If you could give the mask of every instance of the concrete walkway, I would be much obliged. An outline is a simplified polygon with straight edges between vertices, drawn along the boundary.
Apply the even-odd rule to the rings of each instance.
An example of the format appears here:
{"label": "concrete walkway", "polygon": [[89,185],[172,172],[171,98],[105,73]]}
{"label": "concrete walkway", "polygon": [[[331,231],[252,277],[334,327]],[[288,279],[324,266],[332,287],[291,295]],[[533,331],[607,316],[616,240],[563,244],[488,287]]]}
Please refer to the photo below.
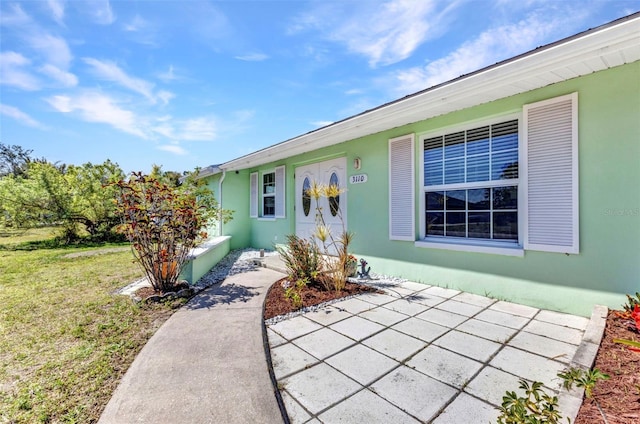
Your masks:
{"label": "concrete walkway", "polygon": [[263,344],[262,313],[263,300],[269,286],[284,275],[269,269],[259,268],[255,270],[230,276],[220,285],[209,288],[192,299],[188,304],[172,315],[147,343],[123,378],[99,420],[102,424],[143,423],[277,423],[283,421],[270,377]]}

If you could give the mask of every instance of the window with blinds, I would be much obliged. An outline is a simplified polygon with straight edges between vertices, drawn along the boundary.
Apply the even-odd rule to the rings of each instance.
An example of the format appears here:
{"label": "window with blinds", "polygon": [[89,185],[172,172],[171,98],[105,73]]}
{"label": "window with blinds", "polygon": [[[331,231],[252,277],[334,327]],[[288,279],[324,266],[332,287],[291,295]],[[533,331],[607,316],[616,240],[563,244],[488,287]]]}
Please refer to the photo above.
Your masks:
{"label": "window with blinds", "polygon": [[518,243],[518,207],[519,147],[518,120],[516,119],[461,131],[453,132],[423,139],[424,170],[425,238],[437,238],[493,240]]}

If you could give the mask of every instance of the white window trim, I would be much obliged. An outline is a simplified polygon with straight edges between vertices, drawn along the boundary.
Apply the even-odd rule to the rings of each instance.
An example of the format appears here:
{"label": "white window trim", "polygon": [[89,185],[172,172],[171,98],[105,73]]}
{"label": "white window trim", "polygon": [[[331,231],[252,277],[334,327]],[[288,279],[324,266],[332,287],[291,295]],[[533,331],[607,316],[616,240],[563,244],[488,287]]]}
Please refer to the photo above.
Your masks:
{"label": "white window trim", "polygon": [[[275,200],[275,218],[286,218],[286,169],[285,165],[275,167],[274,171],[275,175],[275,183],[276,187]],[[281,178],[281,187],[278,182]]]}
{"label": "white window trim", "polygon": [[260,200],[259,191],[259,176],[258,172],[254,172],[250,174],[250,189],[249,187],[250,195],[250,201],[249,214],[250,218],[258,218],[259,214],[259,198]]}
{"label": "white window trim", "polygon": [[[419,133],[417,138],[420,145],[419,164],[418,173],[420,180],[419,212],[420,210],[419,225],[420,237],[415,243],[415,247],[469,252],[488,253],[524,257],[524,220],[521,212],[523,205],[523,199],[526,195],[521,176],[521,167],[526,158],[522,155],[523,113],[519,111],[506,114],[497,115],[484,119],[475,120],[456,125],[439,128],[434,131]],[[519,144],[518,148],[519,178],[510,180],[510,184],[505,184],[501,181],[492,181],[480,182],[477,186],[488,187],[510,185],[517,185],[518,189],[518,242],[508,242],[497,240],[486,240],[448,237],[432,237],[428,238],[424,235],[426,231],[424,175],[424,140],[430,138],[498,123],[518,119],[518,136]],[[472,188],[475,183],[463,183],[454,185],[447,185],[447,190]],[[434,191],[436,186],[430,186]]]}
{"label": "white window trim", "polygon": [[458,243],[456,240],[434,237],[434,240],[430,240],[422,239],[415,242],[415,246],[421,248],[428,248],[466,252],[484,253],[520,257],[524,257],[524,250],[521,246],[511,242],[489,241],[484,241],[476,239],[461,239]]}
{"label": "white window trim", "polygon": [[[265,170],[260,172],[259,185],[259,218],[274,219],[275,221],[275,213],[276,191],[279,189],[276,185],[275,167],[274,169]],[[273,174],[274,182],[274,193],[264,195],[264,176],[268,174]],[[265,215],[264,210],[264,199],[267,197],[273,197],[274,201],[274,214]]]}
{"label": "white window trim", "polygon": [[[263,221],[268,222],[286,218],[286,170],[285,165],[281,165],[274,168],[251,172],[250,177],[250,218],[255,218],[259,221]],[[274,174],[275,193],[272,195],[267,195],[267,197],[274,197],[275,209],[273,215],[264,215],[264,182],[263,177],[267,174]],[[278,215],[278,202],[282,202],[282,213]],[[281,173],[282,178],[281,187],[278,184],[278,174]],[[252,190],[252,187],[255,182],[255,191]]]}

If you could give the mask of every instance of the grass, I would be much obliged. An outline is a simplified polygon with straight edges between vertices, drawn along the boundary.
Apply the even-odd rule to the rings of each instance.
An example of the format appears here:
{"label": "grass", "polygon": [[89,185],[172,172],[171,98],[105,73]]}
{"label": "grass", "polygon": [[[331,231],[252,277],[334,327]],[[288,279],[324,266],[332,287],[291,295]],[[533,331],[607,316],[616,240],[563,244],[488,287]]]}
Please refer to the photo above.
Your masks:
{"label": "grass", "polygon": [[27,229],[22,229],[4,228],[0,227],[0,244],[7,249],[21,245],[37,242],[44,242],[53,239],[57,233],[55,228],[50,227],[46,227]]}
{"label": "grass", "polygon": [[97,249],[82,247],[21,250],[22,246],[52,235],[41,228],[34,234],[10,234],[0,232],[0,244],[5,248],[0,251],[0,423],[96,422],[118,382],[144,344],[160,325],[171,315],[171,307],[162,305],[136,306],[129,298],[112,294],[115,290],[142,276],[138,266],[132,266],[132,255],[129,251],[68,257],[68,253],[85,252]]}

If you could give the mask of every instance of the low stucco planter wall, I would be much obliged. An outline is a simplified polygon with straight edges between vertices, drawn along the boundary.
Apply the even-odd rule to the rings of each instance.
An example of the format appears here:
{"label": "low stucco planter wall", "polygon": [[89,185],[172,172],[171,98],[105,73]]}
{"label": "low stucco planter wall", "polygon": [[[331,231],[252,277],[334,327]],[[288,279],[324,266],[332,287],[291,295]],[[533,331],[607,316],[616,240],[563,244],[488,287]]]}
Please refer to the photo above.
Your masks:
{"label": "low stucco planter wall", "polygon": [[191,258],[183,268],[179,279],[187,280],[189,284],[194,284],[212,268],[223,258],[229,253],[231,245],[231,236],[219,236],[208,240],[196,248],[191,251]]}

